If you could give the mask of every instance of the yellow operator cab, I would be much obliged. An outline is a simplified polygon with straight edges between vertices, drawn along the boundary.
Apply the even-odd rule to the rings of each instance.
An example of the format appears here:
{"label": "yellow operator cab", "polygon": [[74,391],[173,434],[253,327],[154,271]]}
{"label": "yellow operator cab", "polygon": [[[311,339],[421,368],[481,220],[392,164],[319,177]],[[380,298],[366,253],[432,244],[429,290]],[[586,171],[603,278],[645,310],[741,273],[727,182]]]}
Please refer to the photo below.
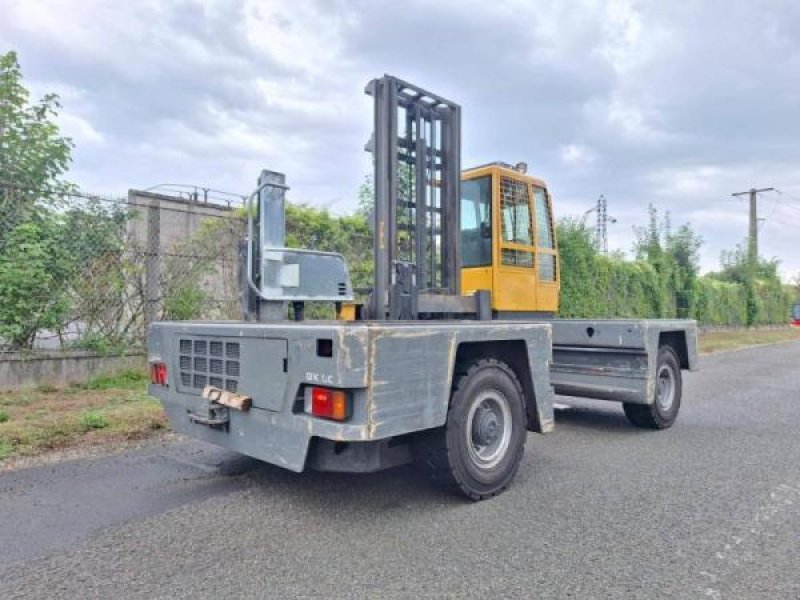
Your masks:
{"label": "yellow operator cab", "polygon": [[479,290],[489,290],[491,294],[491,308],[498,316],[511,317],[542,316],[557,313],[559,304],[559,263],[551,199],[545,183],[540,179],[527,175],[524,163],[513,166],[503,163],[493,163],[462,172],[461,197],[461,295],[470,295]]}

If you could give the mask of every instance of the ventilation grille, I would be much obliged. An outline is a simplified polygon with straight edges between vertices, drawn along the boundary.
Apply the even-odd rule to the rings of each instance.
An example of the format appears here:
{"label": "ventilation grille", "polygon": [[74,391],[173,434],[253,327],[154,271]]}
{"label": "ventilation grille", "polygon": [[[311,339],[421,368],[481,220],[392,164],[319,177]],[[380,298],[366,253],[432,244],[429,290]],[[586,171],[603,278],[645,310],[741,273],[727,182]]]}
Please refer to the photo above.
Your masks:
{"label": "ventilation grille", "polygon": [[234,392],[238,390],[238,379],[240,375],[240,344],[236,342],[209,341],[203,340],[179,339],[179,356],[180,378],[182,387],[202,390],[207,385]]}

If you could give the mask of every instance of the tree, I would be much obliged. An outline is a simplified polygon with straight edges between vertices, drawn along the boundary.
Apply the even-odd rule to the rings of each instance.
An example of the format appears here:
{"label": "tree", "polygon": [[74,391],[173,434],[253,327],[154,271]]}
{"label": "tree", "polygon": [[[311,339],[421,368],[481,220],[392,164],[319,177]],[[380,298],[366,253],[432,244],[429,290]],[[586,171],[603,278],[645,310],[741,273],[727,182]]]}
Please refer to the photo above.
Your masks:
{"label": "tree", "polygon": [[656,265],[660,264],[664,252],[663,243],[666,237],[667,224],[669,219],[668,215],[660,222],[657,209],[650,203],[648,206],[648,225],[644,227],[634,226],[634,233],[636,237],[634,244],[634,251],[635,255],[638,260],[645,260],[650,263]]}
{"label": "tree", "polygon": [[341,253],[346,260],[354,288],[366,288],[372,286],[373,259],[371,231],[362,215],[344,216],[333,216],[326,210],[302,204],[286,204],[286,242],[288,247],[308,248]]}
{"label": "tree", "polygon": [[674,315],[686,318],[692,312],[694,296],[693,292],[699,273],[699,251],[703,242],[702,238],[696,234],[689,223],[682,224],[673,234],[669,211],[660,219],[657,209],[652,205],[648,205],[649,221],[647,227],[634,227],[636,238],[634,249],[637,259],[645,261],[654,267],[661,281],[663,298],[668,299],[666,312],[671,315],[674,303]]}
{"label": "tree", "polygon": [[37,102],[29,104],[30,94],[23,84],[21,69],[14,51],[0,55],[0,170],[4,182],[28,190],[35,190],[40,198],[49,197],[62,190],[67,184],[59,179],[66,171],[71,161],[72,142],[69,138],[61,136],[57,125],[54,120],[61,106],[57,94],[47,94]]}
{"label": "tree", "polygon": [[23,84],[21,70],[15,51],[0,55],[0,228],[0,232],[6,231],[17,222],[21,212],[42,201],[53,201],[71,185],[61,179],[71,161],[72,142],[69,138],[61,136],[55,120],[60,106],[58,95],[48,94],[35,103],[29,103],[30,94]]}
{"label": "tree", "polygon": [[714,277],[721,280],[742,283],[746,283],[754,277],[756,281],[780,281],[779,267],[781,262],[776,258],[768,259],[758,256],[756,262],[752,278],[748,252],[745,244],[738,244],[733,251],[722,251],[720,259],[722,268],[719,272],[713,273]]}
{"label": "tree", "polygon": [[12,229],[7,239],[7,251],[0,256],[0,340],[5,339],[13,349],[30,347],[39,329],[58,330],[66,319],[69,307],[63,288],[65,249],[59,243],[59,232],[63,230],[58,219],[49,213],[43,213],[40,218],[27,220]]}
{"label": "tree", "polygon": [[699,274],[699,252],[703,242],[703,238],[696,234],[688,222],[679,227],[676,233],[668,232],[666,239],[665,252],[672,264],[670,287],[674,290],[676,305],[676,317],[687,317],[692,313],[694,306],[694,291]]}
{"label": "tree", "polygon": [[57,95],[48,94],[37,102],[29,105],[29,93],[22,83],[22,74],[15,52],[0,55],[0,337],[14,348],[29,346],[40,328],[58,329],[68,310],[68,302],[63,291],[63,280],[74,258],[64,243],[71,238],[65,223],[65,216],[50,208],[63,192],[71,186],[60,178],[69,166],[72,143],[68,138],[61,136],[55,120],[59,106]]}
{"label": "tree", "polygon": [[357,204],[356,215],[360,216],[366,221],[373,219],[374,203],[375,201],[373,179],[371,175],[367,175],[359,187],[357,194]]}

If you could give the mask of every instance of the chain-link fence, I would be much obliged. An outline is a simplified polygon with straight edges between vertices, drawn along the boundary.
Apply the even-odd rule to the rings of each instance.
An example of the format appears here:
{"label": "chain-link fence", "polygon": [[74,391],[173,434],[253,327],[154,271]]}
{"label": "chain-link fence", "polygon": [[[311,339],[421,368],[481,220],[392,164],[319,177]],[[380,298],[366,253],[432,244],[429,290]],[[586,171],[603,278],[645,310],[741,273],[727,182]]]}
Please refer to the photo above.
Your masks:
{"label": "chain-link fence", "polygon": [[238,248],[244,234],[243,218],[237,206],[131,190],[127,198],[108,198],[72,191],[63,192],[37,191],[0,183],[0,350],[51,349],[84,349],[112,353],[142,349],[148,323],[157,319],[236,318],[240,315],[238,292]]}

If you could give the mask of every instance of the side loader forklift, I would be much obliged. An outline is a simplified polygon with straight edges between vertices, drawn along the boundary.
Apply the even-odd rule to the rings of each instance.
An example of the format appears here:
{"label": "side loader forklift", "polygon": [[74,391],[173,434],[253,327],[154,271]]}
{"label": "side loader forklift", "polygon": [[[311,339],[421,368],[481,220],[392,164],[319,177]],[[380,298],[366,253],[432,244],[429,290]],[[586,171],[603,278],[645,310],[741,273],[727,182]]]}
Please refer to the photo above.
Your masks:
{"label": "side loader forklift", "polygon": [[[251,199],[242,272],[242,321],[155,322],[149,330],[150,393],[161,399],[174,430],[298,472],[307,469],[366,473],[418,460],[440,481],[476,501],[506,490],[519,466],[528,431],[545,433],[554,429],[553,394],[619,401],[633,426],[664,430],[674,424],[682,401],[682,370],[693,370],[697,363],[696,324],[689,320],[557,319],[560,271],[551,199],[544,182],[527,174],[524,164],[494,163],[460,172],[460,106],[446,99],[389,75],[370,82],[366,91],[374,99],[374,133],[367,146],[374,160],[374,282],[366,302],[356,303],[344,258],[337,254],[284,247],[285,176],[265,170]],[[303,319],[306,302],[333,302],[339,318],[325,321]]]}

